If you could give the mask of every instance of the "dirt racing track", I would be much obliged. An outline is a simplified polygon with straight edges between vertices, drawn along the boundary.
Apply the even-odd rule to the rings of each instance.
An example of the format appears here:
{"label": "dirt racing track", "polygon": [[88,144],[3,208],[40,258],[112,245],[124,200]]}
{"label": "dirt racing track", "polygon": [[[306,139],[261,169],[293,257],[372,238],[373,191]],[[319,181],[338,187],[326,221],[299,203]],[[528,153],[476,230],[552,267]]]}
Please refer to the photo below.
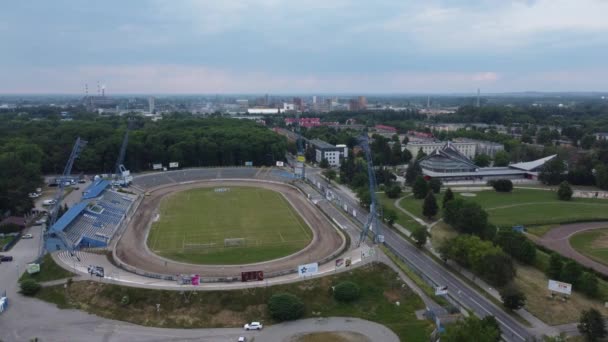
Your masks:
{"label": "dirt racing track", "polygon": [[557,252],[562,255],[573,259],[585,266],[593,269],[605,275],[608,275],[608,267],[605,265],[591,259],[575,250],[570,244],[569,239],[575,234],[584,231],[604,228],[608,227],[608,222],[604,221],[605,222],[591,222],[568,224],[561,225],[551,230],[541,237],[536,239],[537,243]]}
{"label": "dirt racing track", "polygon": [[[124,264],[148,273],[164,275],[189,274],[199,274],[204,278],[239,277],[241,272],[246,271],[263,270],[266,276],[278,275],[294,271],[298,265],[329,259],[344,249],[346,243],[344,237],[326,217],[295,187],[282,181],[280,177],[276,177],[267,169],[196,169],[138,176],[134,181],[134,186],[148,193],[143,199],[129,221],[124,233],[119,237],[114,250],[114,256],[117,263]],[[155,254],[148,248],[146,240],[153,219],[157,212],[162,198],[172,193],[200,187],[229,187],[232,186],[246,186],[263,188],[281,193],[309,226],[314,234],[310,244],[298,252],[279,259],[249,265],[201,265],[184,263],[166,259]]]}

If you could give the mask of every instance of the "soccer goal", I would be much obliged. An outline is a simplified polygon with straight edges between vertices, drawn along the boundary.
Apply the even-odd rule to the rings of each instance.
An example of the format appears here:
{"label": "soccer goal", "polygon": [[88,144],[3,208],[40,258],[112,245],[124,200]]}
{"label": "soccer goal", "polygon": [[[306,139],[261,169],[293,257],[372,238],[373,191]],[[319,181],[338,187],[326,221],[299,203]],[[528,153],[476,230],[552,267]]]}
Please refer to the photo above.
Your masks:
{"label": "soccer goal", "polygon": [[228,238],[224,239],[224,246],[227,247],[240,247],[246,245],[246,239],[244,238]]}

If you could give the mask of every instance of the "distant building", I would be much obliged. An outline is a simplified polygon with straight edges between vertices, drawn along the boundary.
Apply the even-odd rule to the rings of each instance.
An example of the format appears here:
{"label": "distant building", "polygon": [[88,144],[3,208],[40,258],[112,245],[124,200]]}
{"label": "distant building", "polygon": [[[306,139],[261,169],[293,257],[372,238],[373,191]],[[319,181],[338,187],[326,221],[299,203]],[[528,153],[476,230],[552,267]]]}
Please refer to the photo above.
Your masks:
{"label": "distant building", "polygon": [[496,154],[496,153],[500,151],[504,151],[504,145],[499,143],[487,141],[470,139],[466,138],[456,138],[453,143],[472,143],[476,144],[476,149],[475,154],[484,154],[489,156],[493,158]]}
{"label": "distant building", "polygon": [[608,139],[608,133],[601,132],[599,133],[594,133],[596,140],[601,141],[607,141]]}
{"label": "distant building", "polygon": [[447,142],[449,143],[438,141],[414,141],[409,143],[404,147],[415,157],[421,149],[424,153],[428,155],[441,148],[447,144],[451,144],[450,145],[468,158],[471,159],[475,157],[477,148],[477,144],[472,142]]}
{"label": "distant building", "polygon": [[280,109],[276,108],[249,108],[247,111],[248,114],[280,114]]}
{"label": "distant building", "polygon": [[153,97],[148,97],[148,100],[149,112],[153,114],[155,111],[155,98]]}
{"label": "distant building", "polygon": [[367,108],[367,100],[365,96],[360,96],[356,99],[353,99],[349,100],[349,109],[352,111],[357,111],[366,110]]}
{"label": "distant building", "polygon": [[324,141],[318,139],[314,139],[309,141],[315,150],[315,160],[318,164],[324,159],[328,160],[329,165],[337,167],[341,165],[341,158],[348,158],[348,149],[346,145],[341,145],[335,146]]}
{"label": "distant building", "polygon": [[[319,117],[316,118],[301,118],[299,119],[299,123],[301,127],[305,127],[307,128],[320,126],[322,125]],[[296,118],[286,118],[284,123],[288,126],[292,125],[296,123]]]}
{"label": "distant building", "polygon": [[397,132],[397,128],[391,126],[383,125],[375,125],[375,131],[378,133],[387,133],[396,134]]}
{"label": "distant building", "polygon": [[293,102],[296,111],[303,111],[304,109],[304,103],[302,99],[303,98],[295,97],[294,97],[292,102]]}
{"label": "distant building", "polygon": [[249,108],[249,100],[245,99],[237,99],[236,102],[239,111],[242,112],[247,112],[247,111]]}
{"label": "distant building", "polygon": [[364,110],[367,109],[367,104],[368,106],[367,100],[365,96],[359,96],[358,99],[358,105],[360,110]]}

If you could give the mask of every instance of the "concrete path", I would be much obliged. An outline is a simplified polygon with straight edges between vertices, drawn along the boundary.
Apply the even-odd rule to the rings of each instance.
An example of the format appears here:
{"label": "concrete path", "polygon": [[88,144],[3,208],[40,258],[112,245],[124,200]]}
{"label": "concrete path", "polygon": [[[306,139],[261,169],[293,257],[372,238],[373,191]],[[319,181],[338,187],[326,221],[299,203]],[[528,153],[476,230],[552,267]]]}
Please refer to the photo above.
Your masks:
{"label": "concrete path", "polygon": [[401,207],[399,203],[400,201],[404,199],[412,196],[412,194],[410,194],[399,198],[394,201],[394,206],[401,211],[412,218],[413,219],[418,223],[423,226],[428,227],[428,223],[422,219],[416,216],[407,210]]}
{"label": "concrete path", "polygon": [[608,266],[593,260],[575,250],[570,244],[569,240],[571,236],[579,232],[590,230],[605,228],[608,228],[608,221],[589,222],[570,224],[565,224],[552,229],[539,238],[533,239],[538,243],[565,256],[573,259],[585,266],[593,269],[605,275],[608,275]]}

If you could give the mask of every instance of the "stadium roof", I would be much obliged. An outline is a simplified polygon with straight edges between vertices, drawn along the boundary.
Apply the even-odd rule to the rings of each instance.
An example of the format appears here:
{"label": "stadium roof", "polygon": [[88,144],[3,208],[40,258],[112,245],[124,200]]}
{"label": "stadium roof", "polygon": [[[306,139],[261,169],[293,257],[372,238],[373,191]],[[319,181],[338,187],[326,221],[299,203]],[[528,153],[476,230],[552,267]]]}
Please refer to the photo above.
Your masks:
{"label": "stadium roof", "polygon": [[550,156],[536,160],[532,161],[513,164],[509,165],[509,167],[522,170],[528,171],[532,171],[543,165],[548,161],[556,157],[557,155],[555,154]]}
{"label": "stadium roof", "polygon": [[512,169],[508,167],[498,168],[492,167],[494,168],[481,168],[477,171],[463,172],[437,172],[429,170],[423,169],[423,173],[431,177],[473,177],[496,176],[519,175],[527,174],[522,170]]}
{"label": "stadium roof", "polygon": [[97,197],[107,188],[110,183],[106,180],[98,180],[90,185],[83,193],[82,199],[89,199]]}
{"label": "stadium roof", "polygon": [[55,224],[51,227],[51,231],[63,231],[73,220],[77,218],[80,213],[87,207],[88,203],[86,202],[80,202],[72,207],[57,220]]}

